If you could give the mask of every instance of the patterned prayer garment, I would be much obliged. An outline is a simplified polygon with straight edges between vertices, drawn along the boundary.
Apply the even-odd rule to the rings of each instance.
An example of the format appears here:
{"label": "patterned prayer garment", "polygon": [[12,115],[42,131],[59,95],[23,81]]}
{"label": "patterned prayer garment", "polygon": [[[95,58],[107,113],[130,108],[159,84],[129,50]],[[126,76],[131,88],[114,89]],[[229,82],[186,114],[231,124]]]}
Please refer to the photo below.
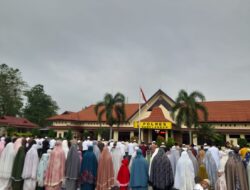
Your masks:
{"label": "patterned prayer garment", "polygon": [[150,181],[153,185],[154,189],[171,190],[174,182],[174,178],[170,161],[165,153],[164,149],[162,148],[160,148],[152,163],[150,175]]}
{"label": "patterned prayer garment", "polygon": [[24,181],[23,189],[28,190],[35,190],[36,188],[36,176],[37,168],[39,163],[39,159],[37,149],[37,145],[35,144],[33,144],[31,148],[27,153],[25,159],[24,166],[22,174],[22,179],[23,177]]}
{"label": "patterned prayer garment", "polygon": [[66,173],[65,177],[66,181],[65,182],[65,186],[66,190],[73,190],[77,189],[77,180],[79,179],[81,163],[80,162],[80,158],[77,150],[77,146],[76,144],[72,144],[68,153],[65,169],[66,169]]}
{"label": "patterned prayer garment", "polygon": [[234,152],[230,152],[229,155],[229,157],[225,167],[225,174],[227,186],[227,190],[248,190],[248,188],[247,173],[243,163],[240,155]]}
{"label": "patterned prayer garment", "polygon": [[37,178],[38,186],[40,187],[44,187],[44,179],[46,170],[47,170],[49,158],[50,154],[49,153],[45,153],[43,154],[42,155],[42,156],[38,166],[37,174]]}
{"label": "patterned prayer garment", "polygon": [[218,179],[215,185],[215,190],[227,190],[226,181],[224,171],[223,173]]}
{"label": "patterned prayer garment", "polygon": [[104,148],[101,154],[98,165],[97,179],[97,183],[96,190],[105,190],[109,189],[114,186],[114,170],[112,161],[112,157],[109,151],[108,147],[104,147]]}
{"label": "patterned prayer garment", "polygon": [[57,141],[53,150],[51,153],[47,170],[44,183],[45,184],[46,190],[60,190],[61,188],[62,182],[64,178],[65,172],[65,154],[62,148],[62,146],[61,141]]}
{"label": "patterned prayer garment", "polygon": [[205,163],[206,169],[209,179],[211,183],[211,185],[214,189],[215,185],[215,184],[217,180],[217,166],[215,161],[210,151],[208,151],[206,152]]}
{"label": "patterned prayer garment", "polygon": [[11,184],[11,175],[14,162],[15,156],[16,156],[16,152],[14,148],[14,144],[11,142],[9,143],[8,143],[2,152],[0,158],[0,190],[5,190],[9,188],[10,188]]}

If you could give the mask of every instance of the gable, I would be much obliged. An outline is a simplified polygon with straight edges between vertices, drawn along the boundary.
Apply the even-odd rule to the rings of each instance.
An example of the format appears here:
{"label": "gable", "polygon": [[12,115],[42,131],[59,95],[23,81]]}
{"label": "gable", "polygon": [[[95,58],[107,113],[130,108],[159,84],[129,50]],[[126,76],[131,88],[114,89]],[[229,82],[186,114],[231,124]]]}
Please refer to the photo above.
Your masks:
{"label": "gable", "polygon": [[[146,119],[144,118],[149,117],[150,114],[153,109],[153,108],[158,107],[164,108],[165,112],[167,111],[168,118],[166,119],[169,119],[170,112],[172,111],[172,108],[175,104],[175,102],[166,94],[161,90],[158,90],[148,101],[141,106],[140,117],[140,119]],[[139,109],[129,120],[129,122],[139,121]]]}

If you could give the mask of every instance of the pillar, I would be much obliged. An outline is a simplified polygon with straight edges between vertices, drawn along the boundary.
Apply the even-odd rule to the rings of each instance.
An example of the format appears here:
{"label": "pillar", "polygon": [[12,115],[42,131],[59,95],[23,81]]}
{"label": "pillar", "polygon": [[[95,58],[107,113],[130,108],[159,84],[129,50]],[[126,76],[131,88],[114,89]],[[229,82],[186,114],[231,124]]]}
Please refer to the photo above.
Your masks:
{"label": "pillar", "polygon": [[244,134],[240,134],[240,138],[241,138],[245,139],[245,135]]}
{"label": "pillar", "polygon": [[169,140],[168,139],[168,130],[165,130],[165,141]]}
{"label": "pillar", "polygon": [[230,138],[229,134],[226,134],[226,141],[230,142]]}
{"label": "pillar", "polygon": [[152,130],[149,129],[148,132],[148,143],[151,143],[152,141]]}
{"label": "pillar", "polygon": [[140,132],[141,134],[141,141],[140,142],[144,141],[144,130],[142,128]]}
{"label": "pillar", "polygon": [[114,141],[118,141],[119,137],[119,132],[118,131],[114,131],[113,137]]}
{"label": "pillar", "polygon": [[170,130],[171,139],[172,138],[174,138],[174,135],[173,130]]}
{"label": "pillar", "polygon": [[97,138],[98,141],[101,141],[101,137],[100,133],[98,133]]}
{"label": "pillar", "polygon": [[130,140],[133,136],[134,138],[134,131],[130,131]]}
{"label": "pillar", "polygon": [[193,134],[193,144],[197,145],[198,143],[197,135],[195,134]]}

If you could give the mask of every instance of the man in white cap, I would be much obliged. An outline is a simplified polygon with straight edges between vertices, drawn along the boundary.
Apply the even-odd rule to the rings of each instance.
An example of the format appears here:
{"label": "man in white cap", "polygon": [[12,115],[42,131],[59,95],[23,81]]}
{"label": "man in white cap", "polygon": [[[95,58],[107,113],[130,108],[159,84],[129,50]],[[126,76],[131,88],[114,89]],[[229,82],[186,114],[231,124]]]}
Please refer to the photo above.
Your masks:
{"label": "man in white cap", "polygon": [[201,182],[201,186],[202,186],[204,190],[209,190],[210,184],[210,183],[209,179],[205,179]]}
{"label": "man in white cap", "polygon": [[55,145],[56,141],[55,139],[50,139],[49,143],[50,147],[50,149],[53,149]]}
{"label": "man in white cap", "polygon": [[90,142],[90,137],[88,136],[86,141],[85,139],[82,143],[82,148],[83,152],[87,151],[88,150],[88,146],[94,145],[93,144],[91,140]]}
{"label": "man in white cap", "polygon": [[134,153],[135,149],[134,150],[135,147],[133,143],[131,141],[128,145],[128,155],[130,160],[131,158]]}

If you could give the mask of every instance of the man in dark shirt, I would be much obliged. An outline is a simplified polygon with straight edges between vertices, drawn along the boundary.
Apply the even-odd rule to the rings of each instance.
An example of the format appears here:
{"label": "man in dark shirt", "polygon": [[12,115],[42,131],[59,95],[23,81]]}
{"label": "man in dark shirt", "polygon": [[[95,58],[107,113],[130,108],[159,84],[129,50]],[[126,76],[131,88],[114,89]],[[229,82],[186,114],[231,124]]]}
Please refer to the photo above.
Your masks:
{"label": "man in dark shirt", "polygon": [[139,147],[142,151],[143,156],[146,157],[146,152],[148,149],[147,145],[145,145],[145,141],[144,143],[143,141]]}

